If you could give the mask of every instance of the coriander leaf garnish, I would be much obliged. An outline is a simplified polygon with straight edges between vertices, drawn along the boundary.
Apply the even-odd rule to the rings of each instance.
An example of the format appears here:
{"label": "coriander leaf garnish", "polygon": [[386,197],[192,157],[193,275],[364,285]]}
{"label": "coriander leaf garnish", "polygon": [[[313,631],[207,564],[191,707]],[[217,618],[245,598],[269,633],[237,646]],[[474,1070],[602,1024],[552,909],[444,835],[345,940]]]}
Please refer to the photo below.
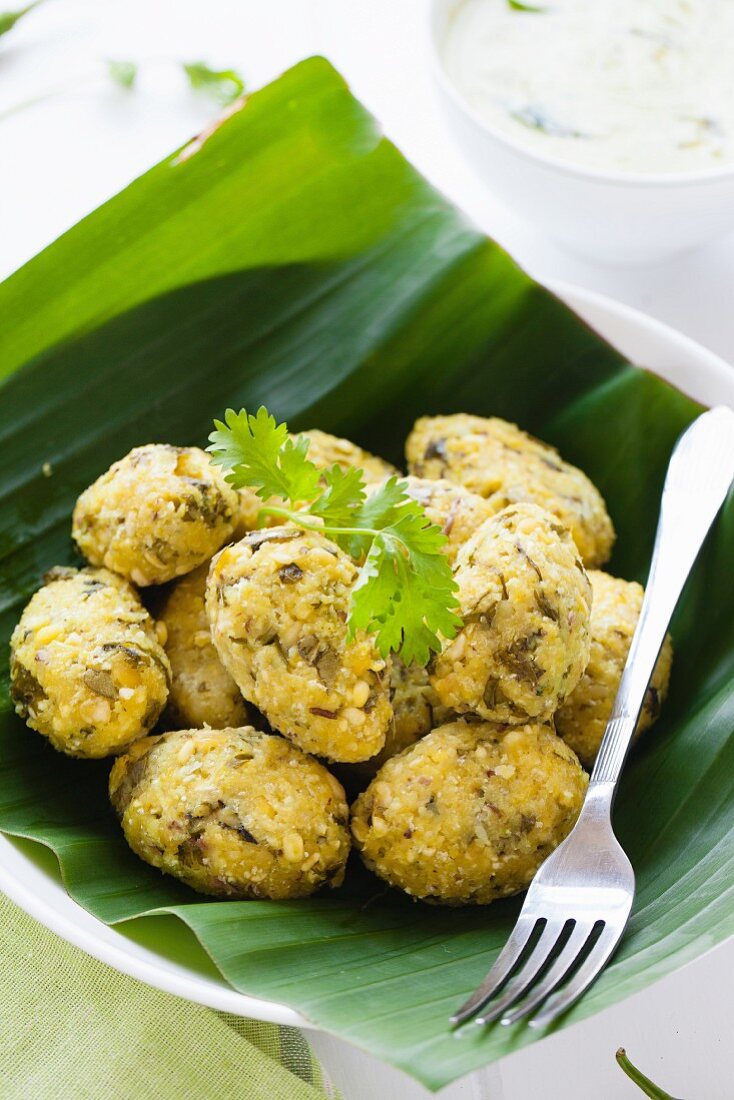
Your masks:
{"label": "coriander leaf garnish", "polygon": [[447,540],[439,526],[430,523],[421,505],[407,496],[406,483],[393,476],[367,496],[361,469],[317,468],[308,457],[308,438],[290,436],[286,424],[278,424],[263,406],[255,415],[227,410],[224,422],[218,420],[209,438],[213,461],[227,470],[227,480],[237,488],[254,487],[264,504],[260,514],[276,516],[309,530],[318,530],[337,544],[361,566],[352,594],[348,622],[348,635],[351,639],[358,629],[375,635],[381,657],[395,651],[406,663],[427,664],[431,654],[441,649],[441,637],[452,639],[461,625],[456,594],[457,586],[443,550]]}
{"label": "coriander leaf garnish", "polygon": [[183,68],[191,87],[196,90],[201,90],[207,92],[225,106],[230,104],[244,92],[245,84],[239,73],[232,69],[216,70],[203,61],[183,63]]}
{"label": "coriander leaf garnish", "polygon": [[28,4],[20,9],[13,11],[0,12],[0,37],[14,28],[20,19],[37,7],[44,0],[34,0],[34,2]]}
{"label": "coriander leaf garnish", "polygon": [[543,13],[547,11],[546,7],[534,5],[522,2],[522,0],[507,0],[508,5],[512,10],[527,13]]}
{"label": "coriander leaf garnish", "polygon": [[138,71],[138,67],[136,63],[128,60],[122,60],[108,59],[106,63],[108,75],[113,82],[125,89],[131,89],[135,83]]}
{"label": "coriander leaf garnish", "polygon": [[253,416],[242,409],[238,414],[229,408],[225,414],[225,423],[215,420],[215,431],[209,436],[214,462],[230,470],[228,480],[239,489],[245,486],[255,487],[261,499],[266,500],[273,496],[296,502],[313,500],[320,493],[320,474],[316,466],[307,459],[308,441],[302,438],[294,440],[289,436],[286,423],[278,424],[264,406]]}
{"label": "coriander leaf garnish", "polygon": [[[439,634],[451,639],[462,624],[454,609],[459,605],[455,595],[457,587],[447,559],[441,550],[447,539],[438,526],[429,523],[420,503],[408,500],[391,508],[391,514],[383,517],[385,524],[369,549],[352,597],[349,621],[349,637],[358,629],[377,634],[381,654],[397,651],[406,664],[426,665],[432,652],[440,650]],[[401,483],[393,478],[395,489]]]}
{"label": "coriander leaf garnish", "polygon": [[[312,512],[322,518],[325,524],[335,528],[353,526],[355,510],[364,508],[365,494],[362,471],[353,467],[343,469],[336,464],[323,473],[326,487],[312,505]],[[355,556],[360,556],[357,548]]]}

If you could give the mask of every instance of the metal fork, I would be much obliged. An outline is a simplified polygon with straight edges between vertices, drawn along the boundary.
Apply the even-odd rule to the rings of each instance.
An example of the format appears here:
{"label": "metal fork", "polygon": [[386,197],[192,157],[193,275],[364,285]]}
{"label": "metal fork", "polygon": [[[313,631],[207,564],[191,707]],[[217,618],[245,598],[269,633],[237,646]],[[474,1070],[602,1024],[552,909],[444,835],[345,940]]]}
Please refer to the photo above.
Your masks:
{"label": "metal fork", "polygon": [[611,814],[614,796],[650,680],[674,609],[705,537],[725,499],[734,476],[734,411],[718,406],[698,417],[676,442],[667,472],[647,589],[620,684],[578,821],[569,835],[544,862],[533,879],[515,927],[482,984],[450,1020],[458,1025],[481,1013],[475,1022],[485,1024],[498,1019],[507,1026],[533,1013],[529,1026],[540,1028],[547,1025],[579,999],[608,963],[625,930],[635,894],[635,877],[629,860],[612,831]]}

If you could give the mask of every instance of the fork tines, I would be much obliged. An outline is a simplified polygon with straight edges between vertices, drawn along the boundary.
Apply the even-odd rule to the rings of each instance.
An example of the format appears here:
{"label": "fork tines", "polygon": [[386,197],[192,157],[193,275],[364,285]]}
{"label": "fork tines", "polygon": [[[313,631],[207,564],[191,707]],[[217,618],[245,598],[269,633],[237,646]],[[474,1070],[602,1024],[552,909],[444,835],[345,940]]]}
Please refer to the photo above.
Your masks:
{"label": "fork tines", "polygon": [[[529,1021],[531,1027],[543,1027],[568,1008],[583,992],[605,965],[619,938],[604,921],[547,919],[521,915],[508,941],[481,985],[451,1018],[451,1024],[459,1025],[476,1016],[476,1024],[485,1025],[500,1019],[503,1025],[510,1025],[531,1014],[547,1000],[546,1006]],[[551,997],[564,980],[571,978],[569,982]]]}

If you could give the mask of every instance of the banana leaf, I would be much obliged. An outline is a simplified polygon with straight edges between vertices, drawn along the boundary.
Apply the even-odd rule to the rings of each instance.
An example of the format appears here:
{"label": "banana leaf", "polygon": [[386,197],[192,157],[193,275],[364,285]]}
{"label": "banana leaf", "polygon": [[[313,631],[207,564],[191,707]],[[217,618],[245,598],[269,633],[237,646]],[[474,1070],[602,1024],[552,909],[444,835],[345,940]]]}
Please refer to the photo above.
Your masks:
{"label": "banana leaf", "polygon": [[[263,402],[297,428],[316,426],[352,437],[395,461],[416,414],[462,410],[508,417],[549,441],[590,474],[605,495],[619,534],[612,571],[645,580],[666,462],[677,435],[699,410],[688,397],[631,365],[468,223],[411,168],[324,60],[314,57],[252,96],[222,123],[155,167],[47,248],[0,287],[0,642],[0,829],[52,849],[68,892],[87,910],[160,951],[204,968],[204,952],[233,988],[291,1005],[315,1023],[411,1073],[434,1089],[536,1038],[525,1027],[450,1035],[446,1018],[477,983],[503,942],[519,908],[515,899],[483,909],[448,910],[417,904],[383,888],[354,862],[342,889],[307,900],[275,903],[205,901],[131,856],[105,798],[106,764],[68,761],[12,715],[6,673],[7,640],[24,602],[49,566],[72,561],[70,511],[80,490],[132,446],[151,441],[202,444],[215,414]],[[673,625],[677,661],[665,715],[630,762],[618,801],[616,826],[637,870],[639,890],[628,935],[603,977],[561,1023],[564,1027],[623,998],[694,958],[734,931],[734,576],[734,508],[727,508],[707,544]],[[195,934],[181,937],[172,916]]]}

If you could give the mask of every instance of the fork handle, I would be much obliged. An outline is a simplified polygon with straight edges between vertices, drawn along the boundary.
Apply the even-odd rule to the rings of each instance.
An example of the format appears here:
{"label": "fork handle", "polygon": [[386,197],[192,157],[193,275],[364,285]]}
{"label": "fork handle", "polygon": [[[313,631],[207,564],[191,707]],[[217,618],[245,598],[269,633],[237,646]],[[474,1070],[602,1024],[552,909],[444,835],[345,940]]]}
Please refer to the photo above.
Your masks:
{"label": "fork handle", "polygon": [[671,619],[686,580],[690,573],[706,535],[725,499],[734,476],[734,412],[726,407],[716,407],[698,417],[680,437],[673,451],[666,477],[647,588],[619,687],[591,777],[590,790],[605,787],[611,801],[633,738],[648,687]]}

